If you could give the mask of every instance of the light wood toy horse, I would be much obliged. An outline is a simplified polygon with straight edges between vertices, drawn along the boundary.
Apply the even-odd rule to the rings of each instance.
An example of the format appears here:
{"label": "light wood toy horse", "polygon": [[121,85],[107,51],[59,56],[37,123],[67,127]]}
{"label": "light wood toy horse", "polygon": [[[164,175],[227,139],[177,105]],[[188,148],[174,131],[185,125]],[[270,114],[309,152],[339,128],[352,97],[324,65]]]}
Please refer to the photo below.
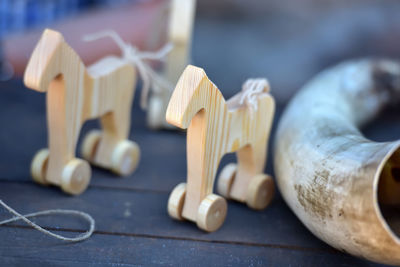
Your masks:
{"label": "light wood toy horse", "polygon": [[50,184],[59,186],[66,192],[72,194],[80,194],[87,188],[91,175],[91,170],[87,161],[75,158],[75,150],[81,127],[87,119],[100,118],[103,131],[93,130],[85,137],[82,147],[82,154],[85,159],[94,164],[111,170],[120,175],[128,175],[134,171],[139,161],[140,151],[136,143],[127,140],[130,128],[130,114],[134,94],[135,72],[131,65],[116,57],[106,57],[86,69],[79,57],[65,41],[60,33],[48,29],[45,30],[30,59],[24,75],[24,82],[27,87],[42,92],[47,92],[47,110],[49,149],[42,149],[35,156],[31,165],[31,171],[34,181],[43,184]]}
{"label": "light wood toy horse", "polygon": [[[188,63],[189,59],[191,43],[194,18],[195,14],[196,0],[171,0],[169,21],[167,37],[169,43],[173,44],[173,48],[166,58],[163,76],[172,84],[176,84],[181,74]],[[149,104],[147,116],[147,122],[150,128],[156,129],[165,128],[172,128],[172,126],[165,121],[165,114],[172,91],[164,89],[159,89],[155,88],[149,99]]]}
{"label": "light wood toy horse", "polygon": [[183,73],[173,93],[167,109],[166,118],[168,122],[180,128],[187,129],[187,183],[178,184],[170,195],[168,203],[168,212],[170,216],[178,220],[187,219],[197,223],[198,227],[209,232],[217,230],[224,222],[227,210],[226,200],[218,195],[213,194],[214,180],[220,160],[226,152],[236,152],[238,164],[229,164],[221,172],[218,183],[218,192],[225,197],[247,203],[248,206],[254,209],[263,209],[268,205],[274,194],[274,183],[270,176],[263,174],[266,159],[267,145],[275,107],[274,101],[267,86],[257,98],[258,109],[252,112],[246,105],[239,105],[238,100],[243,92],[239,93],[226,102],[218,89],[208,78],[203,69],[189,65]]}

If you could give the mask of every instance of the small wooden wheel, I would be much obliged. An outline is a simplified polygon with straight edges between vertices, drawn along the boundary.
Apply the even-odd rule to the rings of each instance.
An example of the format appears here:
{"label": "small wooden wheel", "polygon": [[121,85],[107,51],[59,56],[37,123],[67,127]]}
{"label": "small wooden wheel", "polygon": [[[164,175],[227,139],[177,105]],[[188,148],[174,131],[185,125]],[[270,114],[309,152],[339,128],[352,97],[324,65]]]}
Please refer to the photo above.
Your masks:
{"label": "small wooden wheel", "polygon": [[43,185],[47,185],[48,184],[46,180],[47,167],[49,156],[49,150],[47,149],[40,149],[35,155],[32,161],[31,166],[31,173],[32,177],[35,182]]}
{"label": "small wooden wheel", "polygon": [[117,174],[122,176],[126,176],[134,172],[138,165],[140,158],[140,150],[138,145],[134,142],[127,140],[125,140],[118,143],[114,150],[112,154],[111,163],[111,170]]}
{"label": "small wooden wheel", "polygon": [[168,202],[168,212],[169,216],[175,219],[179,220],[183,220],[182,213],[186,192],[186,183],[180,183],[174,188],[169,197]]}
{"label": "small wooden wheel", "polygon": [[101,137],[101,131],[99,130],[91,130],[85,137],[81,146],[81,153],[83,158],[92,163],[94,159],[96,154],[97,148],[99,144]]}
{"label": "small wooden wheel", "polygon": [[196,221],[199,228],[209,232],[217,231],[216,230],[221,227],[226,217],[227,211],[227,203],[224,198],[214,194],[210,194],[204,199],[202,201],[199,206],[197,215],[197,219]]}
{"label": "small wooden wheel", "polygon": [[259,174],[254,177],[250,182],[248,187],[247,194],[246,202],[249,207],[253,209],[260,210],[266,208],[273,198],[275,189],[274,182],[271,176],[263,174]]}
{"label": "small wooden wheel", "polygon": [[74,195],[78,195],[85,191],[88,186],[91,176],[91,171],[90,166],[87,161],[79,159],[73,159],[63,168],[61,184],[61,187],[64,192]]}
{"label": "small wooden wheel", "polygon": [[149,106],[147,116],[147,123],[150,128],[154,129],[158,129],[162,127],[162,125],[164,118],[163,105],[161,97],[159,96],[152,95],[150,98],[149,102]]}
{"label": "small wooden wheel", "polygon": [[230,163],[224,167],[219,176],[217,186],[218,193],[227,199],[231,198],[230,197],[230,193],[232,185],[234,181],[237,170],[237,164],[233,163]]}

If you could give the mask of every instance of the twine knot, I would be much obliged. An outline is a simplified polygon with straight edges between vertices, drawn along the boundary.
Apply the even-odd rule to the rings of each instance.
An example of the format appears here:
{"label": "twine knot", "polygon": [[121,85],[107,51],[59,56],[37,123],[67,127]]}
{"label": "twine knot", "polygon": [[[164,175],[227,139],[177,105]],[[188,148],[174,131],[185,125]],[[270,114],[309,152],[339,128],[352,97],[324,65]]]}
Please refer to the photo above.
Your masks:
{"label": "twine knot", "polygon": [[249,79],[244,83],[242,87],[242,91],[239,102],[240,105],[244,105],[244,104],[252,110],[250,111],[257,111],[258,107],[258,102],[257,100],[260,94],[269,92],[269,83],[267,79],[262,78],[259,78],[255,79]]}
{"label": "twine knot", "polygon": [[126,42],[113,30],[107,30],[105,31],[101,31],[93,34],[85,35],[83,38],[84,41],[94,41],[103,38],[109,37],[116,43],[121,50],[122,54],[122,58],[137,68],[138,71],[143,83],[140,104],[142,109],[147,109],[148,96],[152,87],[154,91],[161,90],[167,90],[172,91],[173,85],[159,74],[157,74],[145,60],[154,60],[163,61],[168,53],[173,49],[172,43],[168,43],[158,51],[153,52],[141,51],[136,47]]}

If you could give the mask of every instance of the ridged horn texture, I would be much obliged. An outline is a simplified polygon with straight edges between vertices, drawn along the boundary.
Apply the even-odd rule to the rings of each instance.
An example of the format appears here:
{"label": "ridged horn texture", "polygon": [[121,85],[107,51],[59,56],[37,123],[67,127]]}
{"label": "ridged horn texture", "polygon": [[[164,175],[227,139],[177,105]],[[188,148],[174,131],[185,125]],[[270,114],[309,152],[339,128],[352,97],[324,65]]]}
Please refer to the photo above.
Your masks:
{"label": "ridged horn texture", "polygon": [[289,104],[281,118],[275,140],[274,155],[274,165],[278,186],[285,200],[293,211],[311,232],[335,248],[363,258],[382,263],[400,265],[400,141],[388,142],[374,142],[364,137],[358,128],[372,119],[384,108],[393,103],[400,103],[400,65],[396,62],[385,60],[372,60],[368,59],[342,63],[319,74],[299,91]]}

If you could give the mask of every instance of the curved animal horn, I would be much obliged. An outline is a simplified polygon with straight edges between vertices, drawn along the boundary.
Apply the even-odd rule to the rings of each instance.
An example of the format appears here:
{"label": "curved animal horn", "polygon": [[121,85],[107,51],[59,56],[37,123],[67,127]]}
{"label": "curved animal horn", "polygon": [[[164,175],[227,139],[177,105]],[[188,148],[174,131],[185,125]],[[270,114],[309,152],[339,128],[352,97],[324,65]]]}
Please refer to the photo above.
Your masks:
{"label": "curved animal horn", "polygon": [[274,155],[274,163],[277,180],[282,195],[293,211],[311,232],[334,247],[354,255],[378,262],[400,265],[400,141],[379,143],[368,140],[361,133],[358,128],[370,120],[392,102],[400,101],[400,64],[384,60],[362,60],[344,63],[321,73],[303,88],[294,98],[288,106],[279,124],[275,142]]}

